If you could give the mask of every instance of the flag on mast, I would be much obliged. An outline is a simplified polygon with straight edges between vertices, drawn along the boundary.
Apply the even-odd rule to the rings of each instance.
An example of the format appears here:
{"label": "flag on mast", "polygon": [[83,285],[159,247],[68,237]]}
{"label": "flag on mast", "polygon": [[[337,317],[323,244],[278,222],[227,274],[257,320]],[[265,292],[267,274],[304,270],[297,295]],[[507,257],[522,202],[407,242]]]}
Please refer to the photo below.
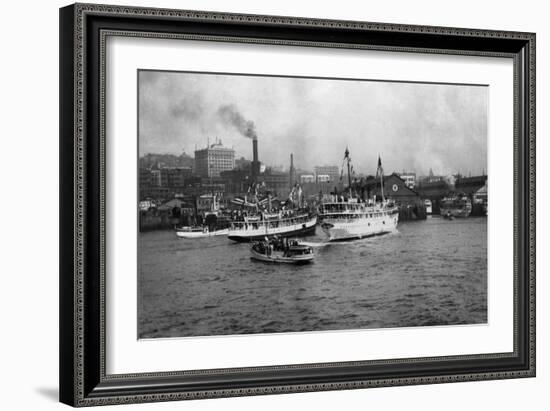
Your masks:
{"label": "flag on mast", "polygon": [[378,159],[377,172],[377,176],[379,175],[383,175],[383,169],[382,167],[381,158],[379,154]]}
{"label": "flag on mast", "polygon": [[349,162],[349,150],[347,145],[346,148],[342,162],[340,176],[339,178],[340,182],[343,180],[344,171],[344,167],[346,163],[346,159],[348,159]]}

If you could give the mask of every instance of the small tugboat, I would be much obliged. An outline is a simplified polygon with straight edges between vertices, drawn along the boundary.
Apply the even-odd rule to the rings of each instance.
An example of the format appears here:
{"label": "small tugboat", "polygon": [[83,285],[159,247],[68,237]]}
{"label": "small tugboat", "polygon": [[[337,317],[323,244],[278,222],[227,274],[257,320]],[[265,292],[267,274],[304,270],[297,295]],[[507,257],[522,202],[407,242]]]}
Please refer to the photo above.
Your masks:
{"label": "small tugboat", "polygon": [[472,210],[472,205],[470,200],[465,193],[458,193],[450,192],[446,197],[441,200],[440,207],[440,213],[442,217],[451,220],[455,218],[467,218],[470,214]]}
{"label": "small tugboat", "polygon": [[264,262],[274,263],[297,264],[306,264],[312,262],[314,258],[313,250],[311,246],[305,245],[300,243],[296,240],[290,240],[283,238],[284,239],[268,241],[270,240],[254,242],[251,247],[251,259]]}
{"label": "small tugboat", "polygon": [[222,229],[218,230],[210,231],[208,227],[185,227],[177,228],[176,231],[177,236],[181,238],[191,239],[192,238],[200,238],[216,236],[227,235],[229,230],[227,229]]}

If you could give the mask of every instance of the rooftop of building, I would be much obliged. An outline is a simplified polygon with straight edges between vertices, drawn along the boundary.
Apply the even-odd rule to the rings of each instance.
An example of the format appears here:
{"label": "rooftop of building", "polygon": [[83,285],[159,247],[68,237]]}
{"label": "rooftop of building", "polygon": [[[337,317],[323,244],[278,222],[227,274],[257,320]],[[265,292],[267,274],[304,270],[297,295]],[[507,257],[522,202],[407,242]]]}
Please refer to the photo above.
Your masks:
{"label": "rooftop of building", "polygon": [[195,150],[195,153],[203,151],[229,151],[233,152],[235,151],[233,148],[227,147],[223,145],[221,139],[220,139],[215,142],[216,143],[208,144],[206,148]]}
{"label": "rooftop of building", "polygon": [[484,183],[487,179],[487,175],[482,175],[480,176],[475,176],[465,177],[461,176],[457,178],[456,183],[459,184],[480,184]]}
{"label": "rooftop of building", "polygon": [[339,169],[337,165],[318,165],[314,166],[314,169],[319,169],[328,168],[335,169]]}

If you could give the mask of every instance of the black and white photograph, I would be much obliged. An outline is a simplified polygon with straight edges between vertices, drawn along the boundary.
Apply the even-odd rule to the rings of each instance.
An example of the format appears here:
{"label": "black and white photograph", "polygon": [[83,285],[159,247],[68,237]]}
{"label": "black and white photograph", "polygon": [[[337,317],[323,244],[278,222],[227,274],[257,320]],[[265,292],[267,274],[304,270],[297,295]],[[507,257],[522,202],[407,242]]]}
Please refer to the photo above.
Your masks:
{"label": "black and white photograph", "polygon": [[[536,344],[547,332],[536,324],[536,302],[537,176],[536,151],[537,61],[546,56],[535,39],[548,31],[531,4],[494,14],[494,7],[462,7],[437,13],[437,4],[368,5],[318,4],[313,8],[296,3],[240,6],[206,0],[203,10],[170,1],[155,6],[134,0],[134,5],[83,4],[61,5],[55,19],[40,8],[43,34],[31,40],[45,43],[34,54],[60,55],[47,76],[43,69],[23,75],[49,88],[39,96],[59,96],[59,104],[41,104],[36,117],[14,117],[13,137],[29,126],[38,149],[27,174],[41,177],[57,163],[59,197],[37,205],[33,200],[7,204],[35,210],[16,213],[26,219],[38,210],[57,226],[40,232],[59,233],[57,254],[48,240],[31,253],[28,230],[22,229],[21,218],[6,219],[15,229],[9,243],[21,237],[22,254],[9,253],[16,274],[28,262],[34,277],[16,275],[41,309],[27,309],[30,318],[5,327],[25,353],[48,353],[35,371],[21,365],[16,354],[7,374],[21,389],[11,390],[12,403],[62,403],[73,407],[122,405],[160,409],[177,400],[212,408],[289,409],[331,409],[366,403],[381,409],[438,409],[443,402],[453,409],[488,407],[515,410],[539,401],[546,382],[537,372]],[[25,185],[21,178],[8,178],[22,193],[12,198],[48,198],[52,184]],[[48,258],[58,267],[58,282],[41,273]],[[29,139],[12,138],[25,158],[31,152]],[[60,133],[57,143],[46,143],[48,121]],[[27,101],[29,95],[16,86],[9,102]],[[16,307],[23,294],[9,291],[8,306]],[[55,312],[46,311],[51,298],[59,297]],[[20,171],[21,154],[10,169]],[[46,25],[59,40],[48,39]]]}
{"label": "black and white photograph", "polygon": [[487,316],[487,130],[488,86],[481,84],[429,83],[359,79],[292,77],[240,74],[138,70],[138,166],[139,170],[138,299],[138,339],[183,337],[486,324]]}

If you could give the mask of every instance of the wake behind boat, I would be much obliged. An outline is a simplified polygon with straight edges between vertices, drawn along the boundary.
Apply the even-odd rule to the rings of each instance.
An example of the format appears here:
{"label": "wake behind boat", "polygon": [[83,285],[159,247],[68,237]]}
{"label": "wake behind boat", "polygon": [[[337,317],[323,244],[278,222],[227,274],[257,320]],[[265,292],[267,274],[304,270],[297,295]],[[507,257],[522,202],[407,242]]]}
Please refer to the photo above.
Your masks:
{"label": "wake behind boat", "polygon": [[227,235],[229,230],[227,229],[222,229],[218,230],[210,231],[208,227],[182,227],[177,229],[176,230],[176,235],[181,238],[189,239],[196,238],[201,238],[217,236]]}
{"label": "wake behind boat", "polygon": [[251,247],[251,259],[264,262],[272,263],[295,264],[306,264],[312,262],[314,258],[314,255],[312,247],[301,243],[296,240],[288,240],[285,238],[272,241],[263,241],[255,242]]}

